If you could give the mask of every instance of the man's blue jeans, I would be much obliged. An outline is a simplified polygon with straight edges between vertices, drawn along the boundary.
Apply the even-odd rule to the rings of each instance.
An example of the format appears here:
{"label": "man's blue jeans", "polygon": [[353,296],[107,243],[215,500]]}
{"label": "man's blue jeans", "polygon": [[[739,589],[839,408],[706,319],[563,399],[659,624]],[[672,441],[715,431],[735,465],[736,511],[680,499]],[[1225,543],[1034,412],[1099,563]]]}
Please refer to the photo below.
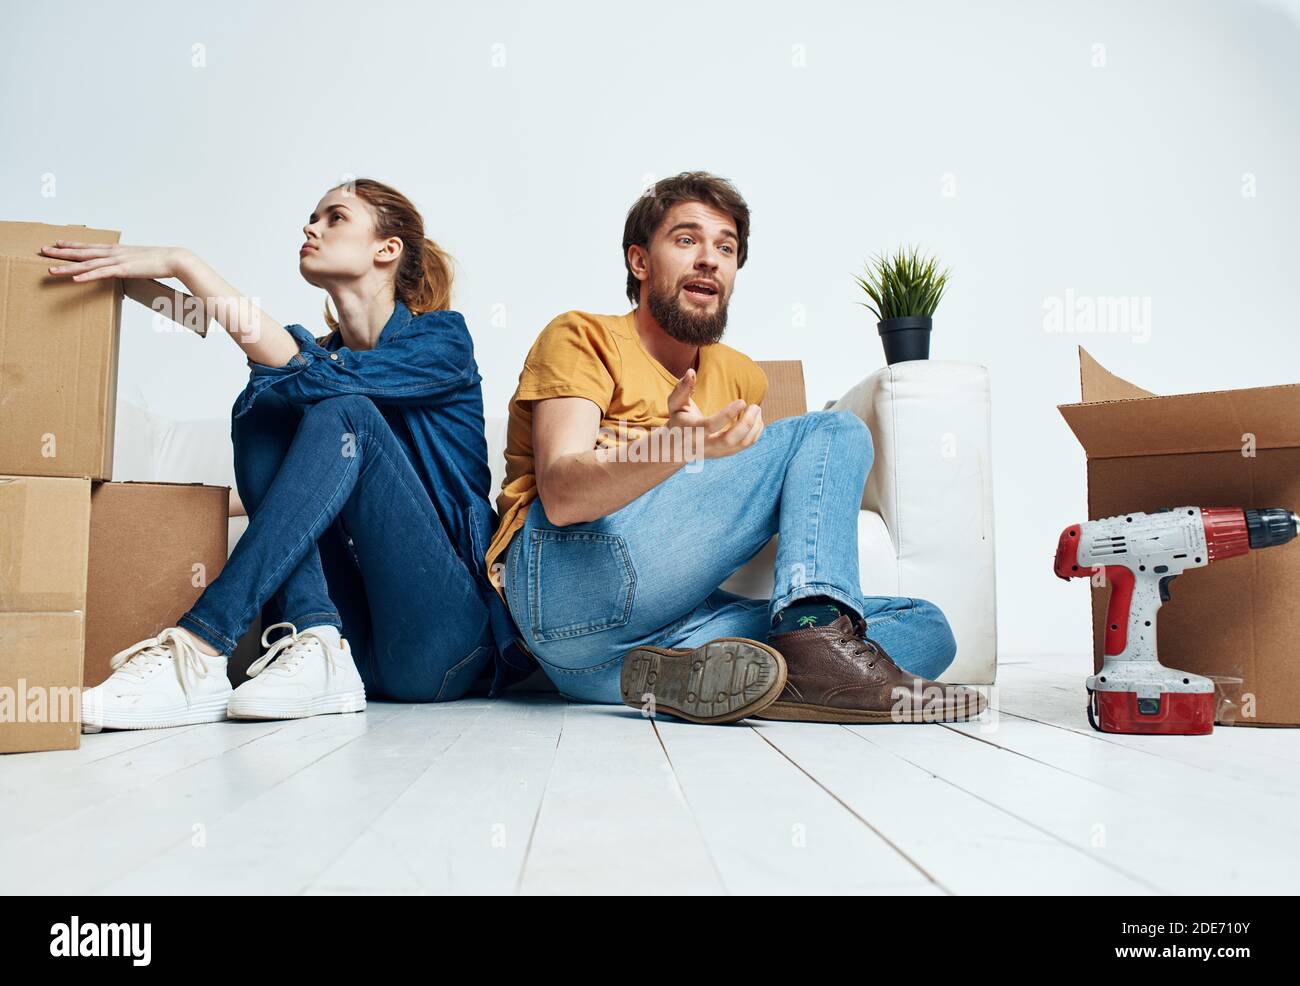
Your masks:
{"label": "man's blue jeans", "polygon": [[[766,641],[778,611],[796,600],[812,595],[830,597],[865,618],[869,633],[906,672],[933,679],[952,663],[957,646],[943,612],[926,600],[902,597],[863,597],[859,578],[857,529],[861,498],[874,453],[869,430],[859,418],[845,411],[818,411],[770,423],[754,445],[731,457],[690,462],[665,481],[618,510],[595,521],[558,527],[549,522],[539,499],[531,505],[524,526],[511,540],[504,574],[508,604],[530,650],[563,695],[579,701],[618,703],[622,655],[640,645],[690,649],[717,637],[736,636]],[[750,600],[717,588],[779,532],[773,599]]]}
{"label": "man's blue jeans", "polygon": [[288,621],[299,627],[326,624],[342,629],[369,696],[405,701],[445,701],[463,696],[496,651],[478,581],[460,558],[400,439],[372,399],[357,395],[332,396],[304,408],[284,400],[272,390],[262,394],[249,412],[232,421],[236,484],[251,521],[223,569],[178,623],[229,655],[260,610],[267,623]]}

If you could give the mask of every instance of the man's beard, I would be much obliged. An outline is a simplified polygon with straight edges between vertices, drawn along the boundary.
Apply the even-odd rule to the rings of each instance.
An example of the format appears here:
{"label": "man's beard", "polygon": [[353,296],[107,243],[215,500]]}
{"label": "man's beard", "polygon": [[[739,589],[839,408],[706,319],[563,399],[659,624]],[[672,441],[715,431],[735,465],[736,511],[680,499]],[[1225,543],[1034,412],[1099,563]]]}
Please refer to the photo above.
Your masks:
{"label": "man's beard", "polygon": [[681,342],[699,346],[715,343],[721,338],[725,330],[727,319],[727,303],[719,292],[717,310],[712,314],[694,313],[682,305],[676,293],[661,293],[652,286],[648,296],[648,305],[651,314],[660,327],[671,337]]}

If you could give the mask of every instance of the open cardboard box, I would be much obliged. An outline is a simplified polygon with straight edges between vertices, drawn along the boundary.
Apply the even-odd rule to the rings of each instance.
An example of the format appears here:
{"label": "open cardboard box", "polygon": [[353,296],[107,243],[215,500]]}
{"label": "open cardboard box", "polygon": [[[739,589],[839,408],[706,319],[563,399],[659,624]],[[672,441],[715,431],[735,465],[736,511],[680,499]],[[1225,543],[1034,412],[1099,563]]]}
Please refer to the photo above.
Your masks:
{"label": "open cardboard box", "polygon": [[[1300,513],[1300,384],[1159,397],[1112,374],[1079,347],[1082,402],[1058,407],[1087,455],[1088,511],[1091,518],[1180,506],[1260,508],[1281,506]],[[1240,703],[1220,704],[1220,725],[1300,725],[1300,538],[1287,545],[1253,552],[1190,571],[1170,585],[1171,600],[1161,608],[1157,621],[1159,659],[1163,665],[1203,675],[1241,678]],[[1092,588],[1094,672],[1100,671],[1108,587]]]}

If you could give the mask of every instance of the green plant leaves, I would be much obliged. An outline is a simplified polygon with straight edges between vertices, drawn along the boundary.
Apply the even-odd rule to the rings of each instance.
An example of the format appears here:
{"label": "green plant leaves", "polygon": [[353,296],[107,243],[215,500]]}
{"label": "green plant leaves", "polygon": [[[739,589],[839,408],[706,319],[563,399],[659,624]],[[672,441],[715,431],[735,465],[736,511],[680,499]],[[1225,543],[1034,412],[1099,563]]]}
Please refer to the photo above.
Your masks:
{"label": "green plant leaves", "polygon": [[939,272],[936,259],[922,256],[916,247],[898,249],[892,256],[877,256],[865,265],[865,277],[855,276],[855,280],[872,301],[860,303],[874,313],[879,321],[906,316],[932,316],[946,289],[951,272],[948,268]]}

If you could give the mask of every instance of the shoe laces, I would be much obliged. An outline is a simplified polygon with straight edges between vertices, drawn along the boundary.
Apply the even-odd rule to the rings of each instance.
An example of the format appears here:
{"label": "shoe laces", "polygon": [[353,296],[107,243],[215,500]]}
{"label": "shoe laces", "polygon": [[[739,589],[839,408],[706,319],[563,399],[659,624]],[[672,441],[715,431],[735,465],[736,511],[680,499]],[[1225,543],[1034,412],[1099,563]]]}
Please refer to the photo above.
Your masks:
{"label": "shoe laces", "polygon": [[[248,667],[247,673],[250,678],[255,677],[278,661],[277,667],[294,670],[311,651],[310,644],[313,640],[317,642],[326,659],[327,673],[333,673],[341,668],[340,661],[326,639],[311,626],[300,631],[292,622],[281,622],[267,627],[263,632],[261,640],[262,646],[268,650]],[[268,644],[267,638],[272,631],[281,627],[289,627],[291,632],[281,637],[273,644]]]}
{"label": "shoe laces", "polygon": [[854,636],[841,635],[840,643],[858,643],[862,645],[855,648],[852,653],[854,657],[866,654],[874,655],[874,659],[868,663],[867,668],[874,668],[876,661],[887,657],[874,642],[866,634],[866,625],[864,620],[859,617],[852,617]]}
{"label": "shoe laces", "polygon": [[215,670],[212,663],[216,658],[199,651],[185,631],[177,627],[168,627],[154,637],[144,639],[116,653],[109,661],[114,676],[140,681],[153,674],[158,666],[172,662],[183,690],[188,696],[198,679],[206,677]]}

